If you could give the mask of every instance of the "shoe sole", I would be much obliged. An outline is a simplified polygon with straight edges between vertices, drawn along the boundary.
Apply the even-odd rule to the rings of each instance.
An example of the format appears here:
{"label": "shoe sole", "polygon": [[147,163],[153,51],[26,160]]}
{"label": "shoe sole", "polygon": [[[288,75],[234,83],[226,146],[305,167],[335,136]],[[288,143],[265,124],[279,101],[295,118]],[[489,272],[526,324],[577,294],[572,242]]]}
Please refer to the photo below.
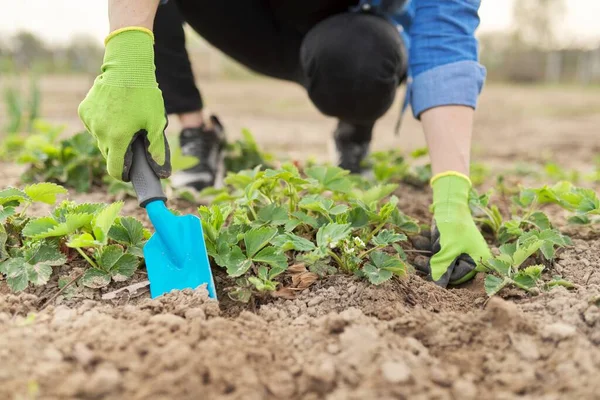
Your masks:
{"label": "shoe sole", "polygon": [[[193,173],[182,171],[178,171],[172,175],[171,180],[172,185],[176,188],[187,188],[196,190],[191,184],[198,182],[204,182],[204,179],[198,179],[206,177],[206,173]],[[213,187],[219,189],[224,186],[225,168],[224,162],[225,156],[222,151],[217,164],[217,169],[215,173],[215,179],[213,185],[209,185],[209,187]]]}
{"label": "shoe sole", "polygon": [[[339,159],[335,142],[335,138],[332,136],[330,136],[327,142],[327,150],[329,161],[334,165],[339,167],[338,163]],[[374,174],[371,168],[363,169],[359,175],[363,178],[370,180],[374,179]],[[369,153],[364,157],[368,157]]]}

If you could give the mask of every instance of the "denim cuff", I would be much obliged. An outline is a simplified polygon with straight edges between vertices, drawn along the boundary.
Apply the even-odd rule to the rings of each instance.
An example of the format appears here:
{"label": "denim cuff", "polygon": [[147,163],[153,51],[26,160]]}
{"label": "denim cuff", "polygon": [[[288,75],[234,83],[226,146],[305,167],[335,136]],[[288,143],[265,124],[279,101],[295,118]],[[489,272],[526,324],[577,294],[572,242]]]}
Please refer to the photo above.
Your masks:
{"label": "denim cuff", "polygon": [[476,61],[460,61],[433,68],[414,77],[411,86],[411,107],[414,115],[418,120],[422,112],[434,107],[448,105],[462,105],[476,108],[477,101],[485,80],[486,74],[486,69]]}

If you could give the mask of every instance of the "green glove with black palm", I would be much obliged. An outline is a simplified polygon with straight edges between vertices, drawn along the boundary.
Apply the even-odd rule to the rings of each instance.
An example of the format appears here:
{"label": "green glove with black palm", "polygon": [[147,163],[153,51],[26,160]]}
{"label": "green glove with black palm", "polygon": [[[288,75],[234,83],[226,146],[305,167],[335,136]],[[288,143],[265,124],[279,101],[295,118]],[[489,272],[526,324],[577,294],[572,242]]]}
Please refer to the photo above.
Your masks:
{"label": "green glove with black palm", "polygon": [[145,136],[146,153],[149,164],[160,179],[170,176],[171,171],[169,147],[164,132],[167,122],[162,93],[158,87],[155,75],[154,52],[153,46],[154,36],[150,30],[139,27],[131,27],[116,30],[105,39],[106,48],[101,73],[96,79],[91,89],[79,107],[78,113],[87,130],[96,138],[99,149],[107,161],[108,174],[119,180],[128,181],[132,158],[131,145],[138,135]]}
{"label": "green glove with black palm", "polygon": [[476,262],[489,259],[491,255],[488,245],[476,225],[472,217],[469,206],[470,179],[466,176],[456,172],[441,173],[432,178],[431,183],[433,191],[433,209],[434,219],[432,229],[432,249],[433,255],[425,271],[435,283],[443,287],[463,283],[473,278],[477,272],[476,267]]}

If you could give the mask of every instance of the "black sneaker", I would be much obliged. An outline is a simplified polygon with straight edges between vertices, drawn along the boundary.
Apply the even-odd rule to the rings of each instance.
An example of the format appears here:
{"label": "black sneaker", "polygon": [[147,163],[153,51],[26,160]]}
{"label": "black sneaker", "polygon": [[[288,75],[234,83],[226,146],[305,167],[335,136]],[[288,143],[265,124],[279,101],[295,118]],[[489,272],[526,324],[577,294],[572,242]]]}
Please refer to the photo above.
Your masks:
{"label": "black sneaker", "polygon": [[182,130],[180,134],[180,145],[182,154],[186,156],[190,156],[198,158],[199,162],[195,166],[178,172],[173,175],[172,180],[173,185],[177,187],[187,186],[195,189],[199,191],[205,188],[213,186],[217,187],[221,186],[224,174],[223,152],[226,142],[223,126],[215,116],[211,116],[212,129],[209,129],[204,125],[198,128],[187,128]]}
{"label": "black sneaker", "polygon": [[363,124],[353,124],[340,121],[333,135],[335,147],[335,154],[337,165],[341,168],[348,170],[353,174],[364,174],[365,172],[362,162],[368,156],[374,123],[362,125]]}

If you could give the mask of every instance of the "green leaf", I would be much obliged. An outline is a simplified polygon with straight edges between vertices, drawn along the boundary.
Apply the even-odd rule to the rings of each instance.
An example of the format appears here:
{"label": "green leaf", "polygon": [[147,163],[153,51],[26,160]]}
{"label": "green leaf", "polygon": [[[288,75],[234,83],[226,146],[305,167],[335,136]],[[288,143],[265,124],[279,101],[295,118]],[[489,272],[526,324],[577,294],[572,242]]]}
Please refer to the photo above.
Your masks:
{"label": "green leaf", "polygon": [[537,280],[541,279],[541,275],[544,269],[545,269],[544,265],[533,265],[525,268],[518,272],[517,275],[524,275],[529,276],[535,280]]}
{"label": "green leaf", "polygon": [[71,248],[78,248],[97,247],[102,245],[102,243],[98,242],[91,234],[87,233],[77,235],[73,236],[67,243],[67,246]]}
{"label": "green leaf", "polygon": [[389,222],[394,225],[400,230],[408,234],[417,234],[421,231],[417,221],[407,216],[401,212],[398,208],[394,208],[391,215]]}
{"label": "green leaf", "polygon": [[25,202],[30,202],[31,200],[24,191],[14,188],[10,187],[0,191],[0,205],[4,205],[8,203],[16,202],[19,204]]}
{"label": "green leaf", "polygon": [[42,202],[51,205],[55,204],[57,199],[57,195],[62,194],[66,194],[67,190],[63,187],[53,183],[44,182],[31,185],[24,188],[24,192],[30,197],[32,201]]}
{"label": "green leaf", "polygon": [[250,230],[244,234],[244,241],[246,248],[246,255],[251,259],[259,251],[271,241],[277,234],[277,229],[268,227],[263,227],[261,228],[255,228]]}
{"label": "green leaf", "polygon": [[[52,237],[60,237],[69,235],[75,232],[84,226],[89,224],[93,218],[93,216],[88,214],[72,214],[65,217],[66,221],[62,223],[51,222],[52,218],[45,217],[30,221],[25,227],[23,231],[24,236],[37,240]],[[47,229],[44,231],[41,229]]]}
{"label": "green leaf", "polygon": [[302,198],[298,205],[300,208],[320,213],[324,215],[329,215],[329,212],[332,208],[334,203],[333,200],[325,198],[321,196],[317,195],[313,195]]}
{"label": "green leaf", "polygon": [[355,229],[365,227],[369,222],[369,216],[363,208],[356,206],[349,211],[348,217],[348,221],[351,225],[351,227]]}
{"label": "green leaf", "polygon": [[40,218],[32,219],[27,223],[23,229],[22,234],[26,237],[33,237],[47,232],[51,229],[55,227],[60,224],[52,217],[42,217]]}
{"label": "green leaf", "polygon": [[495,271],[499,274],[504,277],[510,277],[511,263],[501,259],[500,257],[496,257],[486,261],[485,264],[492,268]]}
{"label": "green leaf", "polygon": [[551,260],[553,259],[555,254],[554,243],[553,243],[549,241],[544,241],[540,247],[540,250],[544,256],[547,260]]}
{"label": "green leaf", "polygon": [[345,193],[349,192],[351,186],[349,181],[346,176],[350,173],[349,172],[338,167],[324,166],[316,166],[305,169],[305,172],[308,177],[312,178],[322,185],[323,188],[334,192]]}
{"label": "green leaf", "polygon": [[378,268],[390,271],[398,275],[402,275],[406,272],[405,265],[403,261],[397,257],[394,257],[380,251],[375,251],[370,254],[370,259],[373,265]]}
{"label": "green leaf", "polygon": [[406,235],[402,234],[398,234],[392,231],[386,230],[381,230],[379,234],[372,239],[372,244],[376,246],[384,246],[401,241],[403,241],[407,239]]}
{"label": "green leaf", "polygon": [[357,199],[363,202],[368,205],[370,205],[374,203],[378,203],[386,197],[393,193],[399,186],[396,184],[386,184],[384,185],[377,185],[365,191],[355,190],[353,193]]}
{"label": "green leaf", "polygon": [[270,243],[279,248],[283,251],[288,251],[292,250],[301,251],[305,252],[314,250],[315,246],[313,242],[304,238],[289,232],[276,236]]}
{"label": "green leaf", "polygon": [[350,224],[345,224],[329,223],[329,224],[322,226],[318,231],[316,236],[317,246],[322,247],[333,247],[337,246],[338,242],[344,239],[351,233]]}
{"label": "green leaf", "polygon": [[544,213],[540,211],[535,211],[537,212],[532,213],[528,220],[529,221],[535,224],[535,226],[540,230],[544,230],[553,228],[552,227],[552,226],[547,215]]}
{"label": "green leaf", "polygon": [[[538,239],[534,239],[529,241],[525,243],[518,243],[517,248],[513,256],[513,267],[517,268],[518,267],[538,250],[544,242]],[[522,239],[520,237],[519,241]]]}
{"label": "green leaf", "polygon": [[264,281],[256,277],[249,277],[248,280],[252,285],[254,285],[257,290],[261,292],[269,291],[273,291],[276,290],[276,283],[268,281],[269,280]]}
{"label": "green leaf", "polygon": [[80,281],[84,286],[94,289],[102,288],[108,286],[111,280],[110,274],[104,271],[93,268],[89,268],[84,274]]}
{"label": "green leaf", "polygon": [[371,264],[366,264],[361,271],[361,275],[365,276],[373,285],[378,285],[392,278],[393,274],[391,271],[383,269],[378,268]]}
{"label": "green leaf", "polygon": [[13,206],[0,206],[0,224],[4,223],[8,218],[14,215],[16,211],[15,212],[16,208]]}
{"label": "green leaf", "polygon": [[135,246],[140,244],[145,241],[147,233],[148,234],[140,221],[133,217],[121,217],[116,224],[112,226],[109,232],[109,238],[119,243],[130,246]]}
{"label": "green leaf", "polygon": [[267,246],[257,253],[252,259],[255,263],[264,263],[283,270],[287,269],[287,257],[278,249],[272,246]]}
{"label": "green leaf", "polygon": [[520,272],[513,277],[513,281],[516,286],[522,289],[527,290],[537,286],[536,284],[536,280],[530,276],[528,275],[522,274],[521,275]]}
{"label": "green leaf", "polygon": [[317,219],[301,211],[299,211],[292,213],[292,216],[296,218],[304,224],[305,224],[315,229],[319,227]]}
{"label": "green leaf", "polygon": [[95,258],[99,267],[106,272],[109,272],[118,261],[122,257],[124,253],[121,247],[117,245],[108,245],[99,250]]}
{"label": "green leaf", "polygon": [[344,204],[340,204],[333,207],[329,210],[329,214],[334,215],[339,215],[344,213],[348,210],[348,206]]}
{"label": "green leaf", "polygon": [[272,203],[259,210],[257,215],[260,222],[265,223],[276,226],[283,225],[289,221],[288,212],[284,207],[279,206],[274,203]]}
{"label": "green leaf", "polygon": [[6,280],[9,287],[13,292],[18,292],[24,290],[28,286],[29,278],[28,280],[27,268],[28,264],[26,262],[23,258],[12,258],[5,261],[0,265],[0,269],[6,276]]}
{"label": "green leaf", "polygon": [[112,278],[115,282],[120,282],[125,281],[133,276],[139,265],[139,259],[134,254],[123,254],[113,266],[110,271]]}
{"label": "green leaf", "polygon": [[547,288],[552,288],[556,286],[560,286],[564,287],[568,289],[571,289],[575,287],[572,283],[566,280],[559,276],[554,276],[552,280],[546,283]]}
{"label": "green leaf", "polygon": [[233,246],[230,251],[225,260],[228,275],[232,277],[238,277],[244,275],[248,270],[252,264],[251,260],[246,258],[241,249],[237,246]]}
{"label": "green leaf", "polygon": [[32,247],[26,249],[23,253],[28,263],[32,265],[43,264],[51,266],[60,266],[66,262],[66,258],[64,254],[60,252],[60,251],[56,245],[46,242],[42,242],[32,246]]}
{"label": "green leaf", "polygon": [[486,294],[490,297],[496,294],[506,286],[510,281],[509,279],[504,279],[497,277],[493,275],[487,275],[485,279],[484,286]]}
{"label": "green leaf", "polygon": [[106,244],[108,238],[108,234],[124,204],[122,201],[119,201],[111,204],[98,213],[93,222],[93,233],[95,238],[101,243]]}

